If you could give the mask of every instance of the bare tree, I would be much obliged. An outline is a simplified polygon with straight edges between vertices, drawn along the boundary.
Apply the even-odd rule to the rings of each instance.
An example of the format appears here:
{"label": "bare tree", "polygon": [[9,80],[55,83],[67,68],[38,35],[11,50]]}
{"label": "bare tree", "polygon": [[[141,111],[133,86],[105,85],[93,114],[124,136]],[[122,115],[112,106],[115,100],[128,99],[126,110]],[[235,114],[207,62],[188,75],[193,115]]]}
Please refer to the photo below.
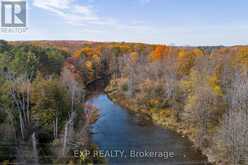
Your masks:
{"label": "bare tree", "polygon": [[248,76],[246,71],[242,72],[243,71],[236,71],[234,78],[232,82],[232,86],[227,93],[227,97],[226,97],[228,105],[228,109],[225,115],[224,114],[224,119],[222,124],[222,128],[220,132],[222,138],[230,153],[231,160],[234,165],[244,164],[248,163],[248,127]]}
{"label": "bare tree", "polygon": [[73,135],[72,137],[74,130],[74,121],[76,117],[76,113],[74,112],[72,112],[70,116],[68,121],[66,122],[65,127],[63,142],[63,155],[64,157],[67,153],[68,149],[68,144],[72,141]]}
{"label": "bare tree", "polygon": [[76,80],[74,75],[69,69],[65,68],[64,67],[62,74],[61,73],[61,78],[63,82],[68,89],[70,94],[71,100],[71,111],[72,113],[75,109],[75,105],[80,103],[84,101],[83,100],[85,94],[84,90],[80,85],[78,81]]}
{"label": "bare tree", "polygon": [[24,74],[17,77],[16,77],[11,73],[7,71],[4,74],[9,84],[9,93],[15,106],[17,109],[19,116],[19,118],[21,133],[23,140],[25,137],[26,132],[27,134],[27,129],[29,129],[31,122],[30,95],[31,97],[31,78],[32,76],[27,75],[29,74]]}

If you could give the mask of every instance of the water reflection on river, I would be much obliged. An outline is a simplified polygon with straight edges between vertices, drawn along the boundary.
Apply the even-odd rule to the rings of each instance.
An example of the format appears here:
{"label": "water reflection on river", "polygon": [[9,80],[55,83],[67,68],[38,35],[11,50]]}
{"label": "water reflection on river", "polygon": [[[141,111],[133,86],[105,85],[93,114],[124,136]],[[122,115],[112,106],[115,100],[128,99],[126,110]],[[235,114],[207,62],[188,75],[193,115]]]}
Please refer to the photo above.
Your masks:
{"label": "water reflection on river", "polygon": [[109,164],[147,164],[188,165],[201,165],[206,164],[206,157],[192,148],[192,144],[187,138],[183,138],[178,134],[169,130],[161,128],[152,124],[153,123],[146,124],[136,116],[132,114],[113,102],[104,94],[99,94],[88,100],[88,103],[94,104],[99,110],[101,115],[99,119],[92,127],[93,136],[92,137],[93,142],[98,145],[103,152],[107,158]]}

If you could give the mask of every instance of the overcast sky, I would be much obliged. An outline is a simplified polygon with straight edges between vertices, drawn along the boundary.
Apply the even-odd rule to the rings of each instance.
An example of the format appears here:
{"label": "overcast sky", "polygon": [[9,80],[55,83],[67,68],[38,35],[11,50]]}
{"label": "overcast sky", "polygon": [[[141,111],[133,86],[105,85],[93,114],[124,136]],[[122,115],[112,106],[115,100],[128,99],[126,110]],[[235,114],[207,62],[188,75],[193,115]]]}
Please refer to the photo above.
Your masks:
{"label": "overcast sky", "polygon": [[248,0],[27,0],[28,4],[28,32],[20,34],[6,34],[0,33],[0,39],[13,40],[82,40],[105,41],[124,41],[135,42],[156,43],[182,45],[227,45],[248,44]]}

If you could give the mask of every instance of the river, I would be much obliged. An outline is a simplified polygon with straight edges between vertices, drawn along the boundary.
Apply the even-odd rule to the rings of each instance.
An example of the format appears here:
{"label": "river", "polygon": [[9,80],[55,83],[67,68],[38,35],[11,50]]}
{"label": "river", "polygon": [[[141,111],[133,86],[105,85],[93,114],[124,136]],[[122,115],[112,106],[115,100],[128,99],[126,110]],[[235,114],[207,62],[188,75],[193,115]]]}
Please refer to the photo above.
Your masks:
{"label": "river", "polygon": [[100,112],[100,116],[97,122],[93,124],[91,129],[92,133],[92,141],[99,146],[100,150],[99,153],[105,156],[109,164],[155,164],[178,165],[202,165],[206,164],[206,157],[192,147],[192,143],[187,139],[176,133],[167,129],[162,128],[151,123],[145,123],[136,115],[126,110],[117,104],[112,102],[107,95],[101,93],[89,99],[87,102],[96,106]]}

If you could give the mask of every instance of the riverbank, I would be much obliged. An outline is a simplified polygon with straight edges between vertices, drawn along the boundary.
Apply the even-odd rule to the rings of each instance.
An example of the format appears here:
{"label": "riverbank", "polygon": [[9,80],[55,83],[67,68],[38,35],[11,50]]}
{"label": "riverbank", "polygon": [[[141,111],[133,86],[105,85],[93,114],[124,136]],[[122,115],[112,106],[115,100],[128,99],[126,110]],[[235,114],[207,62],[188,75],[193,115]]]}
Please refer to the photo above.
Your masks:
{"label": "riverbank", "polygon": [[[164,128],[169,129],[178,133],[185,137],[189,138],[189,139],[194,145],[196,149],[200,148],[196,146],[197,142],[197,139],[195,135],[197,130],[196,129],[193,124],[188,121],[183,120],[179,121],[177,120],[175,111],[172,110],[174,109],[145,109],[138,105],[135,100],[130,98],[131,97],[126,97],[126,94],[122,92],[121,91],[116,83],[117,82],[110,82],[108,86],[105,90],[106,94],[109,96],[112,101],[117,103],[124,107],[130,111],[136,113],[144,115],[146,119],[152,120],[154,124],[158,125]],[[211,164],[216,164],[227,165],[228,163],[223,161],[223,157],[222,153],[219,153],[218,145],[214,147],[206,147],[206,149],[200,149],[203,154],[207,156],[208,160]]]}
{"label": "riverbank", "polygon": [[[85,124],[84,128],[80,129],[85,133],[82,133],[80,134],[83,135],[85,134],[87,137],[87,141],[85,142],[86,146],[89,146],[84,150],[84,154],[80,153],[83,150],[79,150],[78,153],[78,154],[80,161],[80,163],[87,164],[105,164],[106,162],[106,160],[105,159],[98,156],[96,156],[92,153],[99,152],[99,146],[93,143],[92,139],[92,135],[91,126],[96,123],[100,116],[99,110],[94,106],[86,102],[84,106],[85,113],[85,117],[86,116],[84,120]],[[83,155],[85,154],[85,150],[91,154],[87,155],[89,154]],[[81,138],[84,139],[86,138]]]}

